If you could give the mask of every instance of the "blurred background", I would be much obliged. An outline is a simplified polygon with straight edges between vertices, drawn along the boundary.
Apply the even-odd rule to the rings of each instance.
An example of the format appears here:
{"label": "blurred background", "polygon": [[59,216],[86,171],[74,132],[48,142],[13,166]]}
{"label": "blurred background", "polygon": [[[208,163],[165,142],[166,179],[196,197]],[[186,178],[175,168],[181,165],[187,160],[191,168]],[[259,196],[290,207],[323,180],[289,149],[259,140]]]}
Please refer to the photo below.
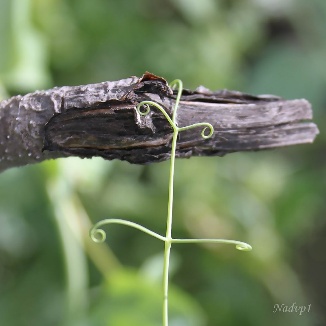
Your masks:
{"label": "blurred background", "polygon": [[[301,326],[326,325],[326,255],[325,191],[326,175],[325,136],[323,132],[326,122],[326,2],[322,0],[141,0],[137,1],[119,0],[0,0],[0,99],[55,86],[85,84],[142,75],[147,70],[170,80],[181,78],[186,88],[194,88],[201,84],[211,89],[228,88],[256,94],[274,94],[289,98],[306,98],[313,104],[315,122],[321,131],[314,144],[254,153],[239,153],[220,158],[194,158],[176,161],[174,237],[219,237],[249,242],[253,247],[253,252],[239,252],[231,245],[174,245],[172,251],[171,273],[170,326],[292,325]],[[0,325],[14,326],[35,325],[105,325],[114,326],[139,325],[146,326],[161,325],[161,277],[163,243],[135,230],[122,226],[107,227],[107,243],[99,245],[91,242],[87,233],[94,222],[110,217],[130,219],[164,235],[165,228],[169,161],[142,167],[124,162],[68,158],[6,171],[0,175]],[[276,305],[310,306],[310,311],[302,313],[275,311]]]}

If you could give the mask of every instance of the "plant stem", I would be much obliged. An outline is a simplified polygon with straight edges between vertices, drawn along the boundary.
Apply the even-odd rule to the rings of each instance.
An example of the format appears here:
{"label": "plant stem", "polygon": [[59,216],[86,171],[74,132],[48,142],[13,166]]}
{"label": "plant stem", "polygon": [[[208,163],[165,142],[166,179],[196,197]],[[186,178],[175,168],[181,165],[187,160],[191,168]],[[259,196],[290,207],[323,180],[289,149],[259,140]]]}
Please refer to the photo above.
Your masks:
{"label": "plant stem", "polygon": [[178,134],[178,128],[175,126],[174,130],[172,142],[171,157],[170,165],[169,186],[168,209],[165,244],[164,255],[163,278],[163,296],[164,294],[163,303],[163,326],[168,326],[168,298],[169,276],[169,267],[171,248],[171,244],[172,236],[171,238],[172,230],[173,208],[173,200],[174,180],[175,158],[177,138]]}
{"label": "plant stem", "polygon": [[[168,302],[169,280],[169,272],[170,256],[172,243],[224,243],[235,244],[238,250],[248,251],[252,249],[251,246],[243,242],[231,240],[219,239],[172,239],[173,202],[175,161],[177,140],[179,132],[199,127],[204,127],[201,133],[202,139],[208,139],[214,134],[214,127],[209,123],[197,123],[179,128],[176,123],[176,114],[182,93],[183,86],[181,80],[175,80],[169,85],[172,87],[176,85],[178,86],[178,93],[176,98],[174,110],[171,118],[160,104],[152,101],[143,101],[138,104],[136,108],[139,115],[146,116],[150,111],[150,106],[153,106],[160,110],[170,124],[173,129],[173,133],[171,149],[170,166],[168,197],[168,208],[167,217],[166,236],[164,237],[136,223],[119,219],[107,219],[94,225],[90,232],[91,239],[96,242],[103,242],[106,238],[106,232],[98,228],[105,224],[109,224],[113,223],[120,224],[135,228],[152,236],[165,242],[164,251],[163,278],[163,326],[168,326]],[[141,110],[142,105],[145,109],[145,111]],[[210,133],[204,132],[208,129]]]}

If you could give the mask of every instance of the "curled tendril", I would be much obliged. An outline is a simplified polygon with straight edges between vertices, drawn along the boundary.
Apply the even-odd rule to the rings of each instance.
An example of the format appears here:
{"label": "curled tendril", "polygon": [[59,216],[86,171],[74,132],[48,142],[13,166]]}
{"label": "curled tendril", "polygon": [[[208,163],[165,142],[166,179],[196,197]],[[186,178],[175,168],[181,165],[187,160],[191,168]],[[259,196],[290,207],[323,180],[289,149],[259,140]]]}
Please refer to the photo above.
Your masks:
{"label": "curled tendril", "polygon": [[[142,101],[137,105],[136,109],[139,114],[143,116],[148,115],[150,112],[150,106],[153,106],[160,110],[172,127],[175,131],[177,128],[177,127],[174,122],[169,116],[163,107],[159,104],[153,101]],[[141,107],[145,107],[147,111],[143,111],[142,112]]]}
{"label": "curled tendril", "polygon": [[240,250],[241,251],[250,251],[252,250],[252,246],[248,245],[250,244],[245,243],[241,243],[241,244],[236,245],[236,249]]}
{"label": "curled tendril", "polygon": [[166,238],[134,222],[128,221],[121,219],[117,219],[111,218],[113,219],[106,219],[99,222],[94,225],[90,231],[90,235],[91,239],[95,242],[100,243],[104,242],[106,239],[106,232],[99,228],[105,225],[112,224],[119,224],[128,226],[137,229],[141,231],[162,241],[166,241]]}
{"label": "curled tendril", "polygon": [[251,251],[252,249],[252,247],[248,244],[244,242],[234,240],[220,239],[171,239],[171,243],[204,243],[227,244],[232,244],[236,246],[236,249],[243,251]]}
{"label": "curled tendril", "polygon": [[[137,105],[137,111],[138,111],[140,115],[145,116],[149,114],[150,112],[150,108],[148,104],[144,101],[140,103],[138,107]],[[143,111],[141,110],[141,107],[145,108],[147,110]]]}
{"label": "curled tendril", "polygon": [[[173,88],[178,86],[178,92],[173,113],[172,120],[165,110],[161,105],[153,101],[143,101],[138,104],[136,108],[137,112],[144,117],[150,113],[150,106],[153,106],[160,110],[170,124],[173,129],[176,133],[194,128],[200,127],[204,127],[201,133],[202,138],[205,139],[211,138],[214,132],[214,127],[209,123],[203,122],[205,123],[197,123],[183,127],[178,127],[175,121],[176,117],[176,113],[178,108],[182,93],[182,81],[177,79],[169,85]],[[141,110],[141,108],[145,108],[145,111]],[[208,135],[205,131],[209,130]]]}
{"label": "curled tendril", "polygon": [[90,236],[93,241],[97,243],[103,243],[106,239],[106,233],[105,231],[101,229],[97,229],[95,225],[90,231]]}
{"label": "curled tendril", "polygon": [[[207,139],[211,137],[212,137],[213,133],[214,133],[214,129],[212,125],[209,125],[203,129],[201,134],[202,136],[202,138]],[[205,132],[208,128],[209,129],[209,133],[207,134],[205,134]]]}
{"label": "curled tendril", "polygon": [[[211,137],[214,133],[214,127],[209,123],[196,123],[191,125],[179,128],[178,127],[178,131],[183,131],[188,130],[194,128],[200,127],[204,127],[201,133],[202,138],[207,139]],[[206,130],[209,129],[209,133],[207,134],[206,135]]]}

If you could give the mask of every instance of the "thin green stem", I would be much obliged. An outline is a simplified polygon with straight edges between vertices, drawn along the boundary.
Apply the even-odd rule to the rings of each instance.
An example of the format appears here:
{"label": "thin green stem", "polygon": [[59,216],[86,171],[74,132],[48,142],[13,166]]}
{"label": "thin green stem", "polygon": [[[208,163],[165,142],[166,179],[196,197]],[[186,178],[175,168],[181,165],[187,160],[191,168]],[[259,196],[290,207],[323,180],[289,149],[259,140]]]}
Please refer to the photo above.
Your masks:
{"label": "thin green stem", "polygon": [[170,166],[169,183],[168,208],[166,230],[166,235],[164,255],[163,272],[163,326],[168,326],[168,302],[169,280],[169,267],[172,241],[172,233],[173,211],[174,185],[175,158],[176,152],[176,148],[179,129],[176,124],[176,115],[182,93],[183,85],[181,80],[175,80],[169,85],[172,87],[177,84],[178,88],[178,92],[172,116],[172,120],[173,134],[171,150]]}
{"label": "thin green stem", "polygon": [[173,88],[176,86],[178,87],[178,91],[177,95],[174,109],[173,113],[172,118],[173,123],[176,124],[176,116],[177,110],[179,106],[179,102],[180,102],[183,89],[183,83],[180,79],[176,79],[170,83],[170,87]]}
{"label": "thin green stem", "polygon": [[165,248],[164,253],[163,276],[163,326],[168,326],[168,296],[169,274],[169,266],[171,249],[172,233],[173,211],[173,205],[174,183],[175,157],[177,140],[178,134],[178,129],[175,129],[173,135],[172,144],[170,165],[169,186],[168,211],[167,217],[166,232]]}

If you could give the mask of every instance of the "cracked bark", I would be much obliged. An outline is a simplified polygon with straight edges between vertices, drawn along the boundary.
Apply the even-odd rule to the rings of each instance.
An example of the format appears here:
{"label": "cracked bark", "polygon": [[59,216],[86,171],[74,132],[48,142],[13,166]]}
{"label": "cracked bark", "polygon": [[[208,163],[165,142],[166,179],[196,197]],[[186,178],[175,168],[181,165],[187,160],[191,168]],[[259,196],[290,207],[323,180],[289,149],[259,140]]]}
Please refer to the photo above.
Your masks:
{"label": "cracked bark", "polygon": [[[0,102],[0,171],[13,167],[40,162],[44,160],[70,156],[87,157],[100,156],[106,159],[117,159],[139,164],[145,164],[169,159],[172,128],[159,110],[152,108],[150,114],[144,117],[139,115],[135,109],[138,103],[144,100],[152,100],[162,105],[171,116],[176,95],[169,87],[165,80],[146,72],[141,78],[133,77],[116,81],[70,87],[58,87],[44,91],[39,91],[23,96],[16,96],[4,101]],[[199,87],[194,91],[184,89],[177,115],[177,122],[180,127],[199,122],[210,122],[215,130],[213,137],[207,140],[202,139],[200,134],[201,130],[193,129],[181,132],[178,140],[177,157],[205,156],[222,156],[231,152],[260,150],[298,144],[311,143],[318,133],[317,126],[311,122],[312,112],[310,103],[304,99],[285,100],[276,96],[267,95],[255,96],[234,91],[225,90],[213,92],[203,87]]]}

